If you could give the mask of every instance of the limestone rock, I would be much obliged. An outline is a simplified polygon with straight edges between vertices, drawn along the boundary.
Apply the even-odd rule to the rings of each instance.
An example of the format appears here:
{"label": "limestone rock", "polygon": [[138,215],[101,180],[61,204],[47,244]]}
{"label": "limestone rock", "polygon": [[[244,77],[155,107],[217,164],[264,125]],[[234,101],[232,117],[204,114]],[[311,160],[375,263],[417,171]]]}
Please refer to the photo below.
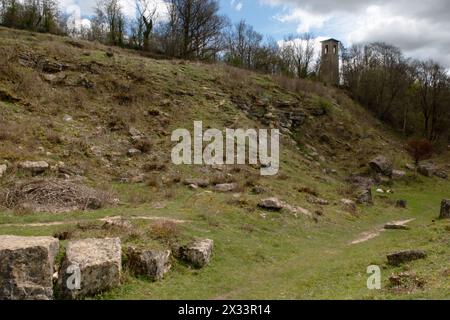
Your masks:
{"label": "limestone rock", "polygon": [[402,224],[391,223],[387,223],[384,227],[384,229],[393,230],[408,230],[411,229],[407,226]]}
{"label": "limestone rock", "polygon": [[225,183],[223,184],[216,184],[213,188],[214,191],[219,192],[230,192],[236,190],[236,189],[238,186],[238,184],[236,183]]}
{"label": "limestone rock", "polygon": [[270,198],[263,199],[259,202],[258,206],[264,209],[270,210],[277,211],[281,210],[283,208],[283,204],[282,203],[278,198],[272,197]]}
{"label": "limestone rock", "polygon": [[450,200],[448,199],[443,199],[441,203],[441,207],[440,214],[439,218],[443,219],[447,219],[450,218]]}
{"label": "limestone rock", "polygon": [[110,217],[102,219],[104,222],[103,228],[118,228],[126,230],[129,230],[133,228],[133,226],[131,222],[129,220],[119,216],[117,217]]}
{"label": "limestone rock", "polygon": [[397,200],[396,203],[396,207],[402,208],[406,208],[407,204],[407,201],[405,200]]}
{"label": "limestone rock", "polygon": [[417,171],[422,175],[428,177],[432,177],[434,174],[436,170],[436,168],[431,164],[422,164],[418,166]]}
{"label": "limestone rock", "polygon": [[376,158],[372,159],[369,163],[370,166],[375,172],[380,173],[386,176],[391,176],[393,172],[393,166],[391,162],[385,157],[379,154]]}
{"label": "limestone rock", "polygon": [[434,175],[442,179],[447,179],[448,177],[447,173],[444,171],[438,171],[434,172]]}
{"label": "limestone rock", "polygon": [[209,186],[210,185],[210,181],[207,179],[197,178],[194,178],[190,179],[186,179],[182,182],[186,185],[192,185],[190,184],[196,185],[202,188],[205,188]]}
{"label": "limestone rock", "polygon": [[163,278],[164,274],[168,272],[171,268],[170,261],[171,252],[168,250],[164,251],[150,250],[146,250],[138,249],[134,247],[128,247],[126,254],[126,266],[132,273],[136,275],[145,276],[153,280],[159,280]]}
{"label": "limestone rock", "polygon": [[198,239],[192,243],[184,246],[179,247],[178,252],[178,256],[183,260],[191,264],[196,267],[201,267],[205,266],[209,263],[213,248],[213,240],[209,239]]}
{"label": "limestone rock", "polygon": [[353,212],[356,210],[356,205],[355,201],[348,199],[341,199],[340,201],[343,207],[347,210]]}
{"label": "limestone rock", "polygon": [[33,174],[38,174],[42,173],[48,169],[49,169],[49,165],[47,162],[43,161],[25,161],[19,163],[19,168],[30,172]]}
{"label": "limestone rock", "polygon": [[[58,284],[60,289],[61,298],[76,299],[91,296],[112,288],[120,284],[121,267],[121,243],[119,238],[114,238],[94,239],[92,238],[73,241],[68,242],[64,259],[59,274]],[[80,282],[78,287],[75,279],[78,272],[80,276]]]}
{"label": "limestone rock", "polygon": [[371,190],[370,188],[366,189],[367,188],[364,188],[357,190],[356,199],[357,197],[357,203],[362,204],[371,204],[373,203]]}
{"label": "limestone rock", "polygon": [[0,300],[48,300],[53,298],[53,287],[52,278],[54,270],[54,261],[59,249],[59,243],[58,239],[51,237],[24,237],[5,235],[0,236]]}
{"label": "limestone rock", "polygon": [[403,263],[426,258],[427,255],[425,251],[421,250],[405,250],[407,251],[402,251],[394,253],[387,255],[388,263],[389,264],[395,266],[397,266]]}
{"label": "limestone rock", "polygon": [[405,177],[406,176],[406,172],[401,170],[393,170],[392,173],[392,178],[395,179],[400,179]]}
{"label": "limestone rock", "polygon": [[307,196],[307,198],[306,198],[309,203],[321,205],[329,205],[329,201],[326,200],[318,197],[312,196]]}
{"label": "limestone rock", "polygon": [[6,173],[7,169],[7,165],[5,164],[1,164],[0,167],[0,178]]}

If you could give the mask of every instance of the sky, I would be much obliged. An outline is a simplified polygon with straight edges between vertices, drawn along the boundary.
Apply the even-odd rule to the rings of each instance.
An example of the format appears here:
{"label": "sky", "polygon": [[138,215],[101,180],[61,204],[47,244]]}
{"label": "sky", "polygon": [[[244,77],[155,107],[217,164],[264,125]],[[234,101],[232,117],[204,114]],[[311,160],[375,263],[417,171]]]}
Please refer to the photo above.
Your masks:
{"label": "sky", "polygon": [[[424,59],[433,58],[450,69],[450,0],[295,0],[219,0],[222,14],[228,16],[233,23],[237,22],[242,19],[253,26],[255,30],[264,35],[279,41],[286,35],[307,32],[311,33],[320,40],[331,37],[342,41],[346,46],[356,43],[379,41],[387,42],[401,48],[408,57]],[[92,14],[96,0],[62,0],[63,10],[79,10],[80,16],[85,18]],[[120,0],[127,16],[134,16],[134,0]],[[164,12],[161,8],[160,19],[164,19]],[[154,0],[159,2],[161,7],[164,0]]]}

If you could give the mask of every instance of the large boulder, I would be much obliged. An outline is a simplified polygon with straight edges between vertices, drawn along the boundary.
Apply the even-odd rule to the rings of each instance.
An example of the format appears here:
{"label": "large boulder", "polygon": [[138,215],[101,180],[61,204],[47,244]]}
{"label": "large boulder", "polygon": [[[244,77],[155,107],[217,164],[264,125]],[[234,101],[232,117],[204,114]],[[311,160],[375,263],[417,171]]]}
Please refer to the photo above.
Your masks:
{"label": "large boulder", "polygon": [[441,207],[440,214],[439,218],[443,219],[447,219],[450,218],[450,200],[448,199],[443,199],[441,203]]}
{"label": "large boulder", "polygon": [[24,161],[19,163],[19,168],[20,168],[25,171],[27,171],[33,174],[39,174],[45,172],[48,168],[49,170],[49,165],[47,162],[43,161]]}
{"label": "large boulder", "polygon": [[402,251],[394,253],[387,255],[388,263],[390,265],[397,266],[403,263],[426,258],[427,255],[425,251],[421,250],[405,250],[407,251]]}
{"label": "large boulder", "polygon": [[177,251],[177,256],[181,259],[191,264],[195,267],[201,267],[205,266],[209,263],[213,248],[213,240],[209,239],[199,239],[187,245],[180,246]]}
{"label": "large boulder", "polygon": [[376,158],[372,159],[369,163],[369,165],[375,172],[380,173],[386,176],[392,176],[393,169],[393,165],[391,161],[390,161],[385,157],[379,154]]}
{"label": "large boulder", "polygon": [[432,177],[436,171],[436,167],[432,164],[428,164],[430,163],[426,164],[420,164],[417,169],[418,172],[422,175],[428,177]]}
{"label": "large boulder", "polygon": [[272,197],[270,198],[262,199],[258,204],[258,206],[264,209],[269,210],[275,211],[279,211],[283,208],[283,204],[278,198]]}
{"label": "large boulder", "polygon": [[60,295],[61,298],[70,299],[78,299],[88,296],[92,296],[119,285],[121,272],[121,243],[119,238],[92,239],[86,239],[71,241],[67,244],[65,256],[60,269],[58,282]]}
{"label": "large boulder", "polygon": [[59,249],[59,243],[58,239],[51,237],[23,237],[7,235],[2,235],[0,238],[0,300],[48,300],[53,298],[53,287],[52,278],[54,271],[54,261]]}
{"label": "large boulder", "polygon": [[153,280],[159,280],[163,278],[164,274],[170,270],[171,266],[170,261],[171,251],[146,250],[140,249],[133,247],[129,247],[126,252],[126,265],[129,270],[134,274],[140,276],[145,276]]}

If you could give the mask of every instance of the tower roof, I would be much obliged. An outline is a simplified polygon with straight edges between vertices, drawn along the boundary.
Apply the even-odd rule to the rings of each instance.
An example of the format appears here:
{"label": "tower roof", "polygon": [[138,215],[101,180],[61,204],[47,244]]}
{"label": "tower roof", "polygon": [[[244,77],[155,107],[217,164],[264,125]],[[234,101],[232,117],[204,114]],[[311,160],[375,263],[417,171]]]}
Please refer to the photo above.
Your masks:
{"label": "tower roof", "polygon": [[329,39],[321,41],[321,43],[326,42],[331,42],[329,41],[334,42],[335,42],[339,43],[340,41],[336,39],[332,38]]}

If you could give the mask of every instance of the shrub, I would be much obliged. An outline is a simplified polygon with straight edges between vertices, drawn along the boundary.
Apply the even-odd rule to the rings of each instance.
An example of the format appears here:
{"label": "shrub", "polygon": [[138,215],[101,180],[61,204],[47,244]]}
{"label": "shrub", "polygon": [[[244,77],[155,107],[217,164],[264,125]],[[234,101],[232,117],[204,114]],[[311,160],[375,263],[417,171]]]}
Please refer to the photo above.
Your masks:
{"label": "shrub", "polygon": [[433,147],[430,141],[426,139],[419,139],[413,138],[408,141],[407,146],[407,150],[410,155],[413,159],[416,167],[416,169],[420,162],[420,161],[428,159],[432,156],[433,151]]}

